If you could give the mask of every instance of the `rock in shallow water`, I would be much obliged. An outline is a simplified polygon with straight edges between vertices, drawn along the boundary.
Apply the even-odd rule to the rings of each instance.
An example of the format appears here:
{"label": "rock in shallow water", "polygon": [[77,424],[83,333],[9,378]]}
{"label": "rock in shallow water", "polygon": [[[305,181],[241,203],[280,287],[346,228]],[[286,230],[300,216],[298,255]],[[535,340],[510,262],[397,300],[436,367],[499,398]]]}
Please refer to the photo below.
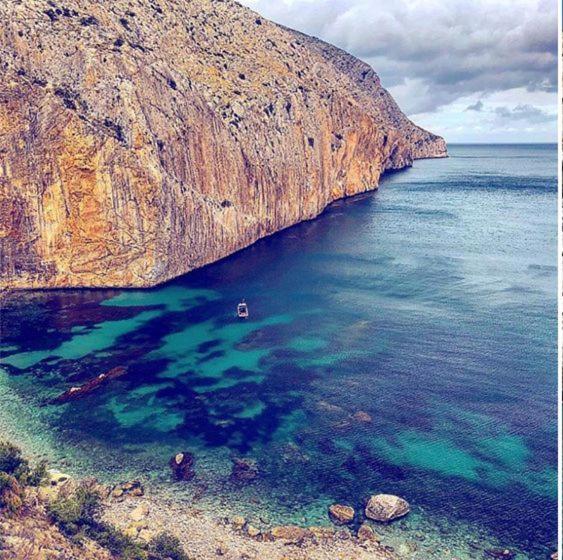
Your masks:
{"label": "rock in shallow water", "polygon": [[364,411],[358,411],[352,415],[352,418],[358,422],[363,423],[372,423],[373,419],[372,419],[371,415]]}
{"label": "rock in shallow water", "polygon": [[240,482],[247,482],[256,479],[259,474],[259,470],[255,460],[246,458],[233,458],[232,460],[233,464],[231,474],[231,479]]}
{"label": "rock in shallow water", "polygon": [[485,551],[486,556],[491,557],[489,558],[508,560],[512,560],[516,557],[516,553],[508,549],[490,549]]}
{"label": "rock in shallow water", "polygon": [[365,515],[370,519],[381,522],[388,522],[401,517],[409,513],[410,507],[407,501],[397,496],[386,494],[378,494],[370,497],[365,509]]}
{"label": "rock in shallow water", "polygon": [[329,507],[329,515],[332,521],[336,524],[347,524],[352,522],[356,513],[352,507],[340,504],[334,504]]}
{"label": "rock in shallow water", "polygon": [[172,457],[169,462],[173,475],[176,480],[181,480],[188,481],[193,479],[195,475],[194,464],[195,466],[195,459],[191,453],[187,452],[181,452]]}

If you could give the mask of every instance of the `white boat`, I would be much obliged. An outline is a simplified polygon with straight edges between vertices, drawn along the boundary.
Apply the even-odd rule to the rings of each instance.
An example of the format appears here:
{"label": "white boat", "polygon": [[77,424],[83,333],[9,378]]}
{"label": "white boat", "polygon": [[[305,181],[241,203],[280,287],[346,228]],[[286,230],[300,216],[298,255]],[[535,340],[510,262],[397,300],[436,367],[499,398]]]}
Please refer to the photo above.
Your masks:
{"label": "white boat", "polygon": [[249,315],[248,306],[244,300],[238,304],[237,307],[237,316],[240,318],[248,318]]}

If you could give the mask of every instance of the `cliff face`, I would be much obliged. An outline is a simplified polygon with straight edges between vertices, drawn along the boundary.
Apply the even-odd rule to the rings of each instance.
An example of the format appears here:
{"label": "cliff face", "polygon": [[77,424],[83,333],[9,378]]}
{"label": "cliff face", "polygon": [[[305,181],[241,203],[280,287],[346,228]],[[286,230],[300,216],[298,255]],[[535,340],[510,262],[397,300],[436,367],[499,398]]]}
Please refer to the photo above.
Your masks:
{"label": "cliff face", "polygon": [[370,67],[331,45],[272,23],[230,0],[120,0],[99,3],[92,0],[6,0],[0,4],[0,269],[2,287],[151,286],[228,255],[266,235],[319,214],[332,200],[376,188],[383,171],[411,165],[415,158],[447,156],[444,140],[414,125],[402,113]]}

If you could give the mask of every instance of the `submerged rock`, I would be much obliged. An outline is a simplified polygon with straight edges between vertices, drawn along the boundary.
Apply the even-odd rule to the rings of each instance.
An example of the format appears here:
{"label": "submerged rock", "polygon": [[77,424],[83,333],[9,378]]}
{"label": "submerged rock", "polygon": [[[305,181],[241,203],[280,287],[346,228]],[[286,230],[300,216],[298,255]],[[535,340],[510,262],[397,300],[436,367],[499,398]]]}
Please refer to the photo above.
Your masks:
{"label": "submerged rock", "polygon": [[329,515],[332,521],[337,524],[347,524],[352,522],[356,513],[352,507],[340,504],[334,504],[329,507]]}
{"label": "submerged rock", "polygon": [[488,557],[496,559],[508,560],[512,560],[516,557],[516,553],[508,549],[489,549],[484,552]]}
{"label": "submerged rock", "polygon": [[236,481],[247,482],[256,479],[259,474],[259,470],[255,460],[246,458],[233,458],[232,460],[233,464],[231,472],[231,479]]}
{"label": "submerged rock", "polygon": [[324,413],[333,414],[339,414],[343,412],[343,408],[339,406],[324,400],[322,400],[315,403],[318,410]]}
{"label": "submerged rock", "polygon": [[188,481],[193,479],[195,475],[194,464],[195,466],[195,459],[191,453],[187,452],[180,452],[171,458],[169,462],[173,475],[176,480],[181,480]]}
{"label": "submerged rock", "polygon": [[378,494],[370,497],[365,509],[365,515],[370,519],[381,522],[388,522],[401,517],[409,513],[410,507],[407,501],[397,496],[386,494]]}
{"label": "submerged rock", "polygon": [[128,372],[127,368],[119,366],[88,380],[80,386],[73,386],[51,401],[55,404],[62,404],[87,396],[101,387],[113,379],[123,376]]}
{"label": "submerged rock", "polygon": [[364,411],[358,411],[352,415],[352,418],[358,422],[363,423],[371,423],[373,420],[370,414]]}

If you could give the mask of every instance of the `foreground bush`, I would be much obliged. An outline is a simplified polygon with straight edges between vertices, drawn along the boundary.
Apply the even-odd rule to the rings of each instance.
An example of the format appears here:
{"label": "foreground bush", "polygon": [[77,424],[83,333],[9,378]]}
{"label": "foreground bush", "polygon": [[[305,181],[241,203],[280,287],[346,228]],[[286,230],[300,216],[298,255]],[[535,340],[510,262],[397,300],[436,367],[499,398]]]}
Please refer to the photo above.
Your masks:
{"label": "foreground bush", "polygon": [[188,560],[188,556],[184,552],[179,540],[174,536],[167,533],[161,533],[152,539],[148,546],[148,560]]}
{"label": "foreground bush", "polygon": [[0,441],[0,471],[16,478],[18,482],[24,485],[38,486],[46,476],[47,472],[47,463],[43,460],[34,470],[30,467],[29,463],[22,455],[21,449],[10,442]]}
{"label": "foreground bush", "polygon": [[97,491],[86,486],[81,486],[72,495],[57,498],[53,503],[48,506],[48,512],[52,520],[64,534],[75,539],[87,537],[93,540],[113,554],[123,560],[188,560],[178,540],[174,536],[163,533],[154,538],[148,545],[138,543],[114,527],[100,520],[101,506],[101,497]]}
{"label": "foreground bush", "polygon": [[[85,537],[94,541],[121,560],[189,560],[177,538],[166,533],[159,534],[148,543],[138,543],[115,527],[101,521],[102,497],[91,484],[83,483],[71,494],[60,495],[47,506],[47,512],[51,520],[64,535],[78,542]],[[24,486],[37,486],[47,477],[47,462],[42,462],[33,470],[19,448],[8,442],[0,441],[0,513],[17,514],[23,506]]]}
{"label": "foreground bush", "polygon": [[89,526],[96,524],[101,508],[101,496],[94,490],[81,486],[72,495],[64,497],[60,497],[53,501],[48,507],[48,512],[53,522],[57,524],[62,531],[69,536],[76,535]]}
{"label": "foreground bush", "polygon": [[0,444],[0,471],[16,477],[17,478],[23,472],[27,471],[29,468],[28,462],[23,457],[20,449],[16,446],[8,442],[2,441]]}

